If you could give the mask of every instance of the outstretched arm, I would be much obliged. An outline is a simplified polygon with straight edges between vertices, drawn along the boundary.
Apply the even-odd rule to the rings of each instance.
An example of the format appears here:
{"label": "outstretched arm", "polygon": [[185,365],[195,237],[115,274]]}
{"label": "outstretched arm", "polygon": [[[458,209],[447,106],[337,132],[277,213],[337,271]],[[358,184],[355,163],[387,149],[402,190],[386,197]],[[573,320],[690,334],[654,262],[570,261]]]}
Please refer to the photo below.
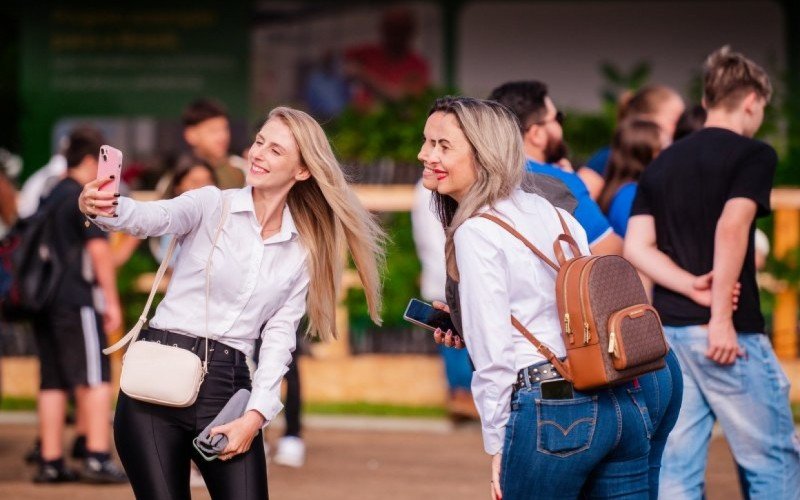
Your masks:
{"label": "outstretched arm", "polygon": [[96,225],[105,230],[122,231],[141,238],[166,234],[182,235],[188,233],[201,222],[205,206],[216,206],[219,202],[220,191],[212,186],[191,191],[170,200],[140,202],[105,191],[99,191],[98,188],[103,181],[98,180],[87,184],[80,195],[78,203],[80,211],[89,217]]}

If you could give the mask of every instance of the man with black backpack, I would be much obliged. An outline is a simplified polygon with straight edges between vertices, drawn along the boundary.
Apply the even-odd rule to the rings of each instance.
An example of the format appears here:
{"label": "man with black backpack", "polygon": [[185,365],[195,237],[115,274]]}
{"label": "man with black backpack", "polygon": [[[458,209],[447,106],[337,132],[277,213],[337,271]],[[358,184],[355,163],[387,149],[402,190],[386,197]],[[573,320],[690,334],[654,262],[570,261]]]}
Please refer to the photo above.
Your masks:
{"label": "man with black backpack", "polygon": [[68,392],[74,389],[78,411],[86,426],[86,453],[80,478],[90,482],[116,483],[127,481],[126,475],[112,462],[110,455],[110,418],[111,388],[109,382],[109,361],[101,352],[106,345],[105,332],[118,328],[121,323],[121,313],[110,246],[103,232],[92,224],[85,224],[85,219],[78,209],[77,201],[84,184],[96,179],[98,150],[103,143],[102,135],[92,127],[77,127],[70,135],[65,154],[68,169],[66,177],[57,184],[39,208],[48,218],[48,238],[37,246],[59,257],[60,265],[56,283],[33,322],[40,362],[41,383],[38,404],[41,459],[34,481],[42,484],[78,480],[78,475],[65,465],[63,456],[62,437]]}

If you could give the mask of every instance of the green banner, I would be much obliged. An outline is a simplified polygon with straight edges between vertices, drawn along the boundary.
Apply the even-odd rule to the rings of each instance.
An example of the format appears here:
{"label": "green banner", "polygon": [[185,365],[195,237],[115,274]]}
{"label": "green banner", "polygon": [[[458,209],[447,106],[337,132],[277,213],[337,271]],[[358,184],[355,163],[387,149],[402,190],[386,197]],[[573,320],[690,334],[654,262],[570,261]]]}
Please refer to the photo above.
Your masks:
{"label": "green banner", "polygon": [[43,165],[50,156],[53,124],[67,117],[137,117],[176,118],[190,100],[203,96],[215,97],[225,103],[234,118],[246,118],[249,93],[249,66],[250,2],[230,2],[226,3],[198,1],[184,4],[145,2],[84,3],[80,6],[57,2],[46,4],[30,2],[23,13],[21,51],[22,146],[27,174]]}

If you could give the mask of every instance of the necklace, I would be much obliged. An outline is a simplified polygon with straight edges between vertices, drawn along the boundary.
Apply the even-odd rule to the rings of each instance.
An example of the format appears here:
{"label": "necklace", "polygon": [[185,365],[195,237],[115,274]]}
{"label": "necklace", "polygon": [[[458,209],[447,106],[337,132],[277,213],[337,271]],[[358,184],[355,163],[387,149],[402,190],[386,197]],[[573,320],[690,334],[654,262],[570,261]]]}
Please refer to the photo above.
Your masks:
{"label": "necklace", "polygon": [[277,227],[271,228],[269,228],[265,227],[267,221],[265,220],[262,222],[257,220],[261,228],[262,232],[271,232],[276,231],[280,229],[282,225],[280,222]]}

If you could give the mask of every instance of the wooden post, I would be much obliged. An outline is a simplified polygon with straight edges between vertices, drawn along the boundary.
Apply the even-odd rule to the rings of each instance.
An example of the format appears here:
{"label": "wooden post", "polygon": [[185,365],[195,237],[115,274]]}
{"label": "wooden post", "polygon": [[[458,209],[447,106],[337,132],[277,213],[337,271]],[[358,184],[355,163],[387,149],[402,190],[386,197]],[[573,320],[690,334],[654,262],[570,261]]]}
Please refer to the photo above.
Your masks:
{"label": "wooden post", "polygon": [[[782,258],[791,250],[800,246],[800,194],[798,190],[782,189],[776,189],[773,193],[773,201],[776,208],[774,214],[774,253],[777,258]],[[791,287],[777,294],[773,318],[773,343],[777,356],[782,359],[796,359],[798,355],[797,334],[798,314],[798,289]]]}

